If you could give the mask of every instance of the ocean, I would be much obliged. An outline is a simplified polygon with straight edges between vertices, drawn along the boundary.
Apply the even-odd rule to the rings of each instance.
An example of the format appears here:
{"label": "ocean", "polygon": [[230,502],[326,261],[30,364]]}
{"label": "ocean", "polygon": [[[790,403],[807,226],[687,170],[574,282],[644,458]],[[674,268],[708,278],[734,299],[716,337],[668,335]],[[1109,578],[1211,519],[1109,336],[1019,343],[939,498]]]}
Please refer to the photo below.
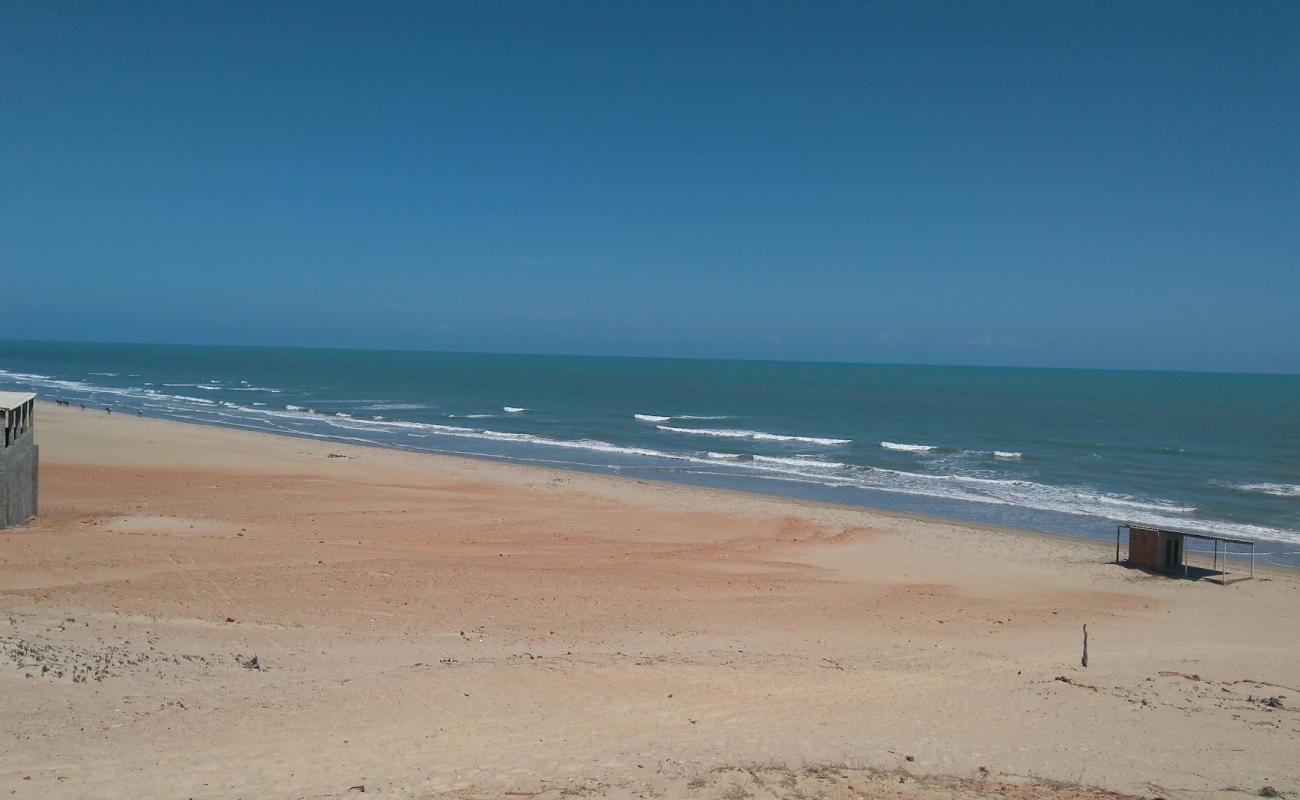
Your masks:
{"label": "ocean", "polygon": [[1258,561],[1300,565],[1300,376],[669,359],[197,346],[0,341],[0,389],[28,389],[90,408],[293,435],[603,472],[903,511],[1103,539],[1114,537],[1116,523],[1132,522],[1257,540]]}

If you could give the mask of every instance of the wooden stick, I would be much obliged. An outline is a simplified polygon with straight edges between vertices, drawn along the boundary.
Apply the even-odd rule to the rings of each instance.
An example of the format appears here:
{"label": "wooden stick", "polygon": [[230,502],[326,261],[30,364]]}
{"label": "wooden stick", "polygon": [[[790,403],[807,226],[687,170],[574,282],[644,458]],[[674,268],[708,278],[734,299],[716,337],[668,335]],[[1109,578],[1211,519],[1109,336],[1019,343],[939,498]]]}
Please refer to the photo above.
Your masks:
{"label": "wooden stick", "polygon": [[1083,624],[1083,650],[1081,663],[1084,668],[1088,668],[1088,640],[1087,625]]}

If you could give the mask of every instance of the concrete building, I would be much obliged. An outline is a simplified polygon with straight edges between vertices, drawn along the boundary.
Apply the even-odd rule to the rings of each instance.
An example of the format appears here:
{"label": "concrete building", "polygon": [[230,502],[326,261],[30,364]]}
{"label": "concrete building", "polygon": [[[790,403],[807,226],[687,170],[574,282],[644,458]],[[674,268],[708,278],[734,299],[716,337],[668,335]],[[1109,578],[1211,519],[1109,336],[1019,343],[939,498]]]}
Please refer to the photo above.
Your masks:
{"label": "concrete building", "polygon": [[3,431],[0,447],[0,529],[24,524],[38,513],[38,449],[35,443],[34,428],[35,393],[0,392],[0,427]]}

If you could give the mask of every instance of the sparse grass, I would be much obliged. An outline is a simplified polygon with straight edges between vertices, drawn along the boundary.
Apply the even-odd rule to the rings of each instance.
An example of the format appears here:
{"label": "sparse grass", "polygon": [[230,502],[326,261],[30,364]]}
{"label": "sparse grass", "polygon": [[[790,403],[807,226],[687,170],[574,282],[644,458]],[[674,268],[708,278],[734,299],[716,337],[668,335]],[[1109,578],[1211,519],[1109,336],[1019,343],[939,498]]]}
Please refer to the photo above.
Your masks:
{"label": "sparse grass", "polygon": [[822,789],[818,788],[815,792],[810,792],[806,789],[795,785],[785,797],[785,800],[823,800],[826,796]]}
{"label": "sparse grass", "polygon": [[802,771],[805,776],[822,780],[832,781],[842,778],[844,772],[849,768],[843,764],[805,764]]}
{"label": "sparse grass", "polygon": [[974,800],[1143,800],[1138,797],[1108,791],[1079,783],[1000,773],[996,779],[988,768],[980,769],[976,776],[964,777],[918,773],[903,768],[883,769],[832,762],[807,763],[793,769],[780,761],[739,763],[715,767],[688,780],[686,788],[720,800],[749,800],[756,797],[777,800],[826,800],[844,797],[851,786],[855,796],[882,792],[884,796],[896,796],[899,782],[909,784],[908,793],[920,797]]}
{"label": "sparse grass", "polygon": [[754,796],[743,786],[737,783],[730,785],[720,793],[719,797],[723,800],[747,800]]}

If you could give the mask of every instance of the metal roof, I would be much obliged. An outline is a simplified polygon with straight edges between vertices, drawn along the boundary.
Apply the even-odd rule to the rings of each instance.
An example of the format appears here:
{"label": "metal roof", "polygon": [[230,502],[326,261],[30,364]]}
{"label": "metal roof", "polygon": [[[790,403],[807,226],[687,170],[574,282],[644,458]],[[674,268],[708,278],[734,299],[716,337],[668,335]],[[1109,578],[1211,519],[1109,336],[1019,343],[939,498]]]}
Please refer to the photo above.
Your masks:
{"label": "metal roof", "polygon": [[24,392],[0,391],[0,410],[12,410],[34,399],[38,396],[34,393]]}
{"label": "metal roof", "polygon": [[1148,530],[1170,535],[1193,538],[1210,541],[1216,541],[1254,546],[1255,542],[1249,540],[1220,536],[1216,535],[1164,529],[1148,525],[1126,523],[1120,526],[1132,529]]}

